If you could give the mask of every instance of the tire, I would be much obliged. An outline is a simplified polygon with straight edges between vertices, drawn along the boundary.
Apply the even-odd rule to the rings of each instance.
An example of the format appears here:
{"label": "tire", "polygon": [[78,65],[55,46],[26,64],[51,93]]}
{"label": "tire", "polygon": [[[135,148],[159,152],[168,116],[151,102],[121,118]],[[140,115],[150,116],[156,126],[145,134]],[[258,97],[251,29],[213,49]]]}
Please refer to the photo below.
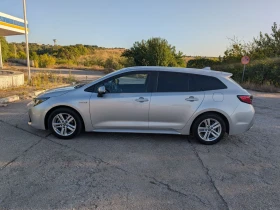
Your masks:
{"label": "tire", "polygon": [[[71,139],[78,135],[82,130],[83,126],[83,122],[81,118],[78,113],[69,108],[58,108],[53,111],[50,115],[48,119],[48,126],[51,131],[53,135],[60,139]],[[65,120],[69,119],[68,120],[68,121]]]}
{"label": "tire", "polygon": [[223,119],[218,115],[213,113],[209,113],[198,117],[195,121],[192,128],[192,132],[194,136],[199,142],[203,144],[210,145],[218,143],[223,137],[226,131],[226,125]]}

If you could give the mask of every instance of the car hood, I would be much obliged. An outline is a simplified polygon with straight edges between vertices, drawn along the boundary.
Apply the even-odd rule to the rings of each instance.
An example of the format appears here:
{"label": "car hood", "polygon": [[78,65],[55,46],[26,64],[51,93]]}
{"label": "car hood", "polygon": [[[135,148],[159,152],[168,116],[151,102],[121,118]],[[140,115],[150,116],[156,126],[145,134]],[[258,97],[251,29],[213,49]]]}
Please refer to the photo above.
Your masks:
{"label": "car hood", "polygon": [[45,97],[55,97],[60,96],[71,91],[75,90],[75,86],[67,86],[69,87],[64,87],[52,89],[46,91],[37,96],[38,98],[42,97],[40,98]]}

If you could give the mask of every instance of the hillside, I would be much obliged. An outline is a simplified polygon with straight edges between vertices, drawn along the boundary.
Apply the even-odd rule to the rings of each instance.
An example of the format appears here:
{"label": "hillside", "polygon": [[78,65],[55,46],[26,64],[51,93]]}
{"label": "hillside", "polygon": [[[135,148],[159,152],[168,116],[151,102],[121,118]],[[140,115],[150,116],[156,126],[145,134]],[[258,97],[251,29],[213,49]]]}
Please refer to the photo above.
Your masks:
{"label": "hillside", "polygon": [[[82,68],[99,70],[106,69],[118,69],[122,68],[126,66],[130,66],[134,65],[132,60],[121,56],[125,49],[123,48],[108,48],[100,47],[96,45],[85,45],[79,44],[66,46],[54,45],[56,46],[33,43],[29,43],[30,51],[30,58],[34,61],[30,63],[35,67],[42,67],[65,68]],[[26,62],[22,59],[26,59],[25,48],[25,43],[7,43],[7,47],[8,53],[6,53],[6,60],[9,60],[11,62],[16,62],[24,64]],[[183,60],[187,63],[188,61],[200,57],[188,56],[182,56]],[[218,59],[216,58],[208,58],[211,59]]]}

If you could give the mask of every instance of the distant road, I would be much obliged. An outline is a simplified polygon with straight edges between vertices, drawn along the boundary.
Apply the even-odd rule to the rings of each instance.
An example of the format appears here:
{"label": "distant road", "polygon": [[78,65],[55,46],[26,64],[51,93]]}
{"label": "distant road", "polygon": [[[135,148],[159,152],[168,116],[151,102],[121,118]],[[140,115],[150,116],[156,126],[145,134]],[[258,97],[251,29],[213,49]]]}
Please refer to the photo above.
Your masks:
{"label": "distant road", "polygon": [[[67,69],[47,69],[35,68],[31,68],[31,73],[54,72],[52,73],[58,74],[62,76],[68,76],[70,73],[75,76],[76,79],[80,81],[89,80],[95,80],[105,75],[102,71],[86,70]],[[27,69],[23,67],[22,69]]]}

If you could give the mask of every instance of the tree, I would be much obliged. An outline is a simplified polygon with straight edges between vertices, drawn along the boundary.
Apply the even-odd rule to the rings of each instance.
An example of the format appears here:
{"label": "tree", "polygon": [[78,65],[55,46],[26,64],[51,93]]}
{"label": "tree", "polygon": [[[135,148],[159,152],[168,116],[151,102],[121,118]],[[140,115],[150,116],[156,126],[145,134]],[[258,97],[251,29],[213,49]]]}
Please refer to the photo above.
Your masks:
{"label": "tree", "polygon": [[264,35],[261,31],[260,33],[260,37],[258,38],[254,38],[255,50],[251,53],[261,58],[268,57],[275,57],[280,56],[280,29],[277,25],[275,21],[272,27],[271,26],[272,32],[270,35],[266,33]]}
{"label": "tree", "polygon": [[246,55],[250,56],[251,60],[255,60],[268,58],[279,57],[280,55],[280,29],[275,22],[271,28],[272,32],[271,34],[265,33],[264,35],[261,31],[258,38],[253,38],[255,39],[251,42],[246,43],[240,41],[236,38],[230,39],[231,40],[231,44],[229,48],[224,52],[223,62],[225,63],[229,63],[240,62],[241,57],[245,55]]}
{"label": "tree", "polygon": [[140,66],[184,66],[185,68],[185,62],[182,58],[182,53],[180,52],[177,53],[175,47],[168,44],[167,40],[160,38],[152,38],[147,40],[143,40],[140,42],[134,42],[133,47],[123,52],[122,56],[129,58],[133,58],[135,65]]}
{"label": "tree", "polygon": [[19,51],[18,54],[18,58],[22,59],[26,59],[26,55],[25,51]]}
{"label": "tree", "polygon": [[0,37],[1,44],[2,54],[2,58],[4,62],[8,57],[9,51],[9,46],[5,38],[6,37]]}
{"label": "tree", "polygon": [[241,58],[245,55],[249,55],[246,44],[241,42],[238,38],[234,37],[233,39],[230,39],[230,47],[224,52],[223,61],[225,63],[233,63],[240,62]]}

